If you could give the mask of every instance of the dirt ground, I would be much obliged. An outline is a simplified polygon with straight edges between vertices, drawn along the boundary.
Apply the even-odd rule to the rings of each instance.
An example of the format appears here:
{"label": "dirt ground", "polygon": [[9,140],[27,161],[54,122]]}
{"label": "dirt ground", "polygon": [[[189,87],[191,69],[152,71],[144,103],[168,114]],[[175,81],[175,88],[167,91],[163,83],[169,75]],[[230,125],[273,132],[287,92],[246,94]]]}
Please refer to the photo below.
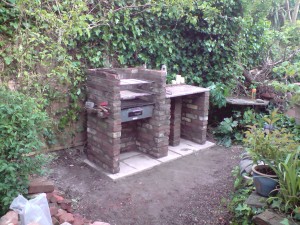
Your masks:
{"label": "dirt ground", "polygon": [[77,149],[62,151],[55,153],[56,159],[51,162],[49,166],[49,178],[54,181],[59,190],[64,191],[68,197],[72,199],[76,208],[75,211],[90,219],[104,221],[114,225],[137,225],[141,224],[146,225],[181,225],[204,224],[229,224],[230,215],[227,210],[224,201],[229,195],[233,188],[233,178],[231,175],[232,168],[238,164],[241,150],[239,147],[226,148],[216,146],[162,165],[141,173],[115,181],[111,180],[104,175],[83,163],[84,153]]}

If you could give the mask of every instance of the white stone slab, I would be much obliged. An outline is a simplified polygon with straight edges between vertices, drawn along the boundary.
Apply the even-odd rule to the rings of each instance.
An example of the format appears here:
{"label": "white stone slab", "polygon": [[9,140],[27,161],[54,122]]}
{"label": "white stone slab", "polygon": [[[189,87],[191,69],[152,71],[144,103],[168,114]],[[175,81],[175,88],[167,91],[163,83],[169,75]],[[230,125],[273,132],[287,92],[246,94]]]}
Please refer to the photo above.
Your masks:
{"label": "white stone slab", "polygon": [[109,177],[114,180],[122,178],[127,176],[132,175],[139,172],[140,171],[122,162],[120,162],[120,172],[116,174],[111,174],[106,172],[105,174]]}
{"label": "white stone slab", "polygon": [[193,153],[195,150],[194,148],[185,144],[180,143],[178,146],[169,146],[169,152],[170,150],[182,156],[188,155]]}
{"label": "white stone slab", "polygon": [[121,161],[125,159],[129,158],[133,156],[141,154],[141,152],[133,151],[129,151],[131,152],[125,152],[120,154],[120,161]]}
{"label": "white stone slab", "polygon": [[179,154],[170,150],[168,151],[168,155],[164,157],[156,159],[159,161],[163,163],[166,162],[174,160],[183,156]]}
{"label": "white stone slab", "polygon": [[152,158],[147,155],[143,154],[141,154],[139,155],[133,156],[127,159],[123,160],[124,163],[132,167],[137,169],[138,170],[144,170],[149,169],[161,163],[157,160]]}
{"label": "white stone slab", "polygon": [[178,154],[183,155],[183,156],[188,155],[201,150],[206,149],[215,145],[214,143],[207,141],[203,144],[202,145],[185,139],[180,139],[180,144],[177,146],[169,146],[169,150],[173,151]]}
{"label": "white stone slab", "polygon": [[203,144],[200,144],[190,141],[191,140],[181,139],[180,142],[182,144],[185,146],[188,146],[194,150],[198,151],[201,150],[214,146],[215,144],[211,142],[207,141]]}

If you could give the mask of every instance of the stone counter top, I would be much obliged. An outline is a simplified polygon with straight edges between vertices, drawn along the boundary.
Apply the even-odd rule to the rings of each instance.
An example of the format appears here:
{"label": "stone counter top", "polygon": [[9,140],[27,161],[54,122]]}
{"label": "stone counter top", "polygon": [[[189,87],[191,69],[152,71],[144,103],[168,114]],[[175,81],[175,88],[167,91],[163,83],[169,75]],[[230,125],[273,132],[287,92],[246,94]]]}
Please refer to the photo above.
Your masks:
{"label": "stone counter top", "polygon": [[166,98],[172,98],[176,97],[183,96],[200,93],[207,92],[209,92],[209,89],[185,84],[181,84],[183,85],[171,85],[166,87]]}

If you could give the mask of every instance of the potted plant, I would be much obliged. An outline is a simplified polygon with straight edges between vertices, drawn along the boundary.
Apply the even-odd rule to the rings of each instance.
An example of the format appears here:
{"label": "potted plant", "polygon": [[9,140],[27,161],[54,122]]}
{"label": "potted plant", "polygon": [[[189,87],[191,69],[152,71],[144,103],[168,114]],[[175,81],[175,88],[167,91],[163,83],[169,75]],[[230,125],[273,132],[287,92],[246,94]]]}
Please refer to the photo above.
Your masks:
{"label": "potted plant", "polygon": [[249,127],[245,134],[246,134],[244,141],[247,150],[250,156],[252,157],[254,164],[252,168],[254,185],[255,185],[257,193],[263,196],[267,197],[275,190],[278,183],[278,178],[273,167],[284,159],[287,154],[295,149],[297,145],[293,139],[291,134],[284,129],[276,129],[275,124],[278,119],[277,110],[275,110],[271,113],[270,118],[264,118],[264,120],[268,129],[265,129],[256,125],[250,126]]}

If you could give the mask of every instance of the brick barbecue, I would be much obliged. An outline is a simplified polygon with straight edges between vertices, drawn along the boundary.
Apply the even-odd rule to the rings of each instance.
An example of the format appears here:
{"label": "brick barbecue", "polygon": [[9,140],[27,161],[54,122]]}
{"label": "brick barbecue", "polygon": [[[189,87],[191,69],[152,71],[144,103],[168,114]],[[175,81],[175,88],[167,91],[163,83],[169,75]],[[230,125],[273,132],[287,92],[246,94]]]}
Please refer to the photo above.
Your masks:
{"label": "brick barbecue", "polygon": [[88,159],[111,173],[118,173],[120,169],[119,164],[119,157],[122,152],[135,151],[140,151],[150,155],[156,158],[160,158],[168,155],[168,145],[174,146],[179,145],[181,137],[203,145],[206,140],[209,100],[209,89],[202,88],[189,85],[176,85],[170,86],[166,85],[166,71],[160,70],[152,70],[141,68],[129,68],[127,69],[92,69],[88,70],[88,79],[87,84],[88,102],[93,102],[95,105],[93,109],[88,111],[87,126],[88,139],[87,140],[87,155]]}

